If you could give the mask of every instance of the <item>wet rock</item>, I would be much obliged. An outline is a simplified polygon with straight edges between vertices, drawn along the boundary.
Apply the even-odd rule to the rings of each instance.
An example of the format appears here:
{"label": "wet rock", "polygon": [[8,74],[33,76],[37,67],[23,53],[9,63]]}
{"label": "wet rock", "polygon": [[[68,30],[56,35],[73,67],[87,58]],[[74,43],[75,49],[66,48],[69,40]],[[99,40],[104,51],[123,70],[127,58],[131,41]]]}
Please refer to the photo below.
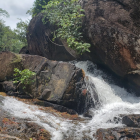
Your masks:
{"label": "wet rock", "polygon": [[75,111],[71,109],[69,109],[63,106],[55,104],[45,101],[37,101],[35,102],[34,103],[34,104],[46,107],[51,107],[56,110],[62,112],[66,112],[70,114],[70,115],[74,115],[77,114],[76,111]]}
{"label": "wet rock", "polygon": [[26,95],[18,94],[17,97],[25,99],[31,99],[33,98],[29,95],[28,95],[24,94]]}
{"label": "wet rock", "polygon": [[50,97],[51,91],[52,90],[46,89],[42,92],[42,93],[40,97],[38,98],[40,99],[44,99],[42,100],[47,99]]}
{"label": "wet rock", "polygon": [[27,140],[31,139],[38,140],[51,140],[51,136],[48,131],[47,131],[42,127],[32,122],[31,123],[29,119],[21,119],[14,117],[10,116],[9,113],[8,113],[1,108],[0,111],[0,139],[3,140]]}
{"label": "wet rock", "polygon": [[8,91],[6,94],[9,96],[13,96],[17,97],[19,94],[19,92]]}
{"label": "wet rock", "polygon": [[13,81],[5,81],[1,84],[3,85],[3,90],[6,92],[16,92],[16,84],[13,83]]}
{"label": "wet rock", "polygon": [[[82,0],[82,7],[84,8],[85,12],[85,17],[83,21],[83,28],[85,39],[91,43],[91,46],[89,56],[91,56],[92,60],[93,61],[98,63],[104,65],[111,70],[116,74],[123,78],[127,78],[129,85],[129,87],[133,88],[137,93],[139,96],[140,94],[140,85],[138,81],[140,80],[139,75],[136,71],[140,69],[140,36],[139,38],[140,30],[139,26],[140,22],[140,2],[137,0],[105,0],[107,1],[99,0]],[[133,72],[134,70],[137,74],[134,74],[128,75]]]}
{"label": "wet rock", "polygon": [[0,134],[0,139],[3,140],[22,140],[17,137],[12,136],[5,134]]}
{"label": "wet rock", "polygon": [[82,115],[85,117],[92,118],[92,116],[89,111],[86,112]]}
{"label": "wet rock", "polygon": [[[96,104],[97,94],[95,90],[94,89],[93,95],[95,98],[95,100],[92,99],[90,93],[87,89],[87,85],[85,79],[85,74],[83,70],[78,68],[73,64],[65,62],[51,61],[44,57],[33,55],[21,54],[17,54],[19,55],[9,52],[3,52],[0,56],[0,60],[5,60],[4,59],[3,57],[7,58],[3,63],[3,67],[0,67],[0,81],[3,81],[5,79],[13,79],[14,69],[15,68],[19,68],[20,70],[27,69],[28,69],[35,72],[36,74],[37,75],[31,78],[35,80],[29,85],[24,85],[19,83],[17,87],[15,88],[12,82],[6,82],[9,83],[4,85],[6,93],[8,93],[8,95],[13,95],[17,96],[17,94],[15,94],[15,90],[19,92],[18,97],[25,98],[36,98],[57,104],[72,109],[81,114],[82,113],[87,111],[90,107],[95,105]],[[5,71],[2,71],[4,67]],[[91,86],[94,88],[94,85]],[[10,65],[6,65],[9,64],[10,62]]]}
{"label": "wet rock", "polygon": [[136,127],[140,128],[140,115],[139,114],[136,114],[132,115],[128,115],[123,117],[122,119],[122,123],[129,127]]}
{"label": "wet rock", "polygon": [[4,92],[3,85],[1,81],[0,84],[0,92]]}
{"label": "wet rock", "polygon": [[130,140],[130,139],[133,140],[140,139],[140,129],[138,128],[131,128],[127,127],[129,128],[116,128],[102,129],[98,129],[96,133],[96,139],[99,140],[121,140],[119,139],[127,140],[125,139]]}

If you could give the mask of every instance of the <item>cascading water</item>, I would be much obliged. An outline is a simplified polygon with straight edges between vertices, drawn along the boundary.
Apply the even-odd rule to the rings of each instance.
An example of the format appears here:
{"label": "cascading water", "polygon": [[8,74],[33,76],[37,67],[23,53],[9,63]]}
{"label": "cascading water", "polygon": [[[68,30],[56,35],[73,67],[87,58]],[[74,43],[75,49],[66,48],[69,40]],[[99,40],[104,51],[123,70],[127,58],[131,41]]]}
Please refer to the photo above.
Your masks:
{"label": "cascading water", "polygon": [[[20,118],[28,118],[42,126],[49,131],[52,136],[52,140],[81,140],[85,137],[90,140],[90,139],[94,139],[93,134],[96,133],[97,129],[102,128],[106,128],[123,127],[123,125],[121,121],[116,123],[116,122],[113,117],[119,117],[120,114],[140,114],[140,98],[139,98],[132,94],[128,93],[125,89],[118,86],[108,81],[108,77],[102,71],[97,69],[95,65],[88,61],[84,62],[80,62],[76,63],[76,66],[83,69],[88,77],[90,82],[94,83],[95,86],[98,94],[99,102],[95,108],[91,108],[90,111],[92,115],[93,116],[91,120],[87,119],[83,121],[75,121],[67,120],[63,118],[57,117],[50,113],[46,113],[38,109],[38,107],[33,105],[28,105],[22,102],[10,97],[4,97],[3,104],[1,105],[3,109],[4,109],[9,112],[13,115]],[[92,95],[92,88],[89,87],[90,92]]]}

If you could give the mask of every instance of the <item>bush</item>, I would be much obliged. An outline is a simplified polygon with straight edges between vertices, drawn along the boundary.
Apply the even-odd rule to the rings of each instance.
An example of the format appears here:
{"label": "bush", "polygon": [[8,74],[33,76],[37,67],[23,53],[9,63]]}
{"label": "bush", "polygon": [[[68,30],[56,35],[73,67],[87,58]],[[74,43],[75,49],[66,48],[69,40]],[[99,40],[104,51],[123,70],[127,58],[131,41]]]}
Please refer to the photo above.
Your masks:
{"label": "bush", "polygon": [[45,24],[47,20],[45,19],[49,19],[50,23],[53,24],[57,25],[58,29],[55,31],[53,40],[58,37],[59,37],[62,39],[66,39],[69,47],[70,47],[75,50],[80,54],[81,54],[87,51],[90,52],[89,48],[90,46],[90,44],[82,41],[83,39],[82,33],[79,31],[81,31],[82,21],[82,17],[84,17],[84,11],[78,3],[78,0],[50,0],[47,5],[46,5],[42,7],[46,10],[42,11],[45,13],[44,16],[43,20],[44,24]]}
{"label": "bush", "polygon": [[21,71],[17,68],[15,68],[14,71],[15,72],[14,77],[15,75],[14,81],[15,79],[14,83],[17,83],[25,85],[23,87],[24,90],[26,87],[26,85],[30,85],[33,81],[34,83],[33,76],[37,75],[36,74],[36,73],[29,70],[30,69],[25,69]]}

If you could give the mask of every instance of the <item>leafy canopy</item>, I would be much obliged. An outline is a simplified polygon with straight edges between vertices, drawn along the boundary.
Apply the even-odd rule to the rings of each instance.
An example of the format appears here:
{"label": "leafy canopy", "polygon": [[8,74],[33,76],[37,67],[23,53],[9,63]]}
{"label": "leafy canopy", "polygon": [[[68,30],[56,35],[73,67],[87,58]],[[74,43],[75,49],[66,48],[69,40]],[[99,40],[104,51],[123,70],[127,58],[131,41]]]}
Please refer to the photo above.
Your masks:
{"label": "leafy canopy", "polygon": [[0,16],[2,16],[9,17],[9,13],[5,10],[4,11],[1,7],[0,9]]}
{"label": "leafy canopy", "polygon": [[46,5],[42,7],[46,10],[43,10],[44,16],[43,20],[44,24],[48,21],[46,20],[49,19],[50,23],[53,24],[57,25],[58,29],[55,31],[54,38],[60,37],[62,39],[66,39],[69,47],[70,47],[75,50],[80,54],[81,54],[87,51],[90,52],[89,49],[90,45],[89,43],[85,43],[81,40],[83,40],[82,32],[81,34],[82,19],[84,16],[84,11],[78,3],[78,0],[50,0],[47,5]]}
{"label": "leafy canopy", "polygon": [[[1,18],[0,21],[0,51],[11,51],[17,53],[18,53],[21,48],[27,45],[27,41],[26,37],[27,27],[29,23],[28,19],[27,21],[22,21],[20,18],[20,22],[17,23],[17,28],[14,30],[13,30],[8,26],[6,26],[4,21]],[[7,16],[6,15],[8,16],[9,15],[4,9],[3,11],[0,7],[0,17],[5,16],[3,15]]]}
{"label": "leafy canopy", "polygon": [[1,19],[0,24],[0,51],[11,51],[17,53],[18,53],[21,48],[27,44],[26,38],[24,35],[22,40],[22,36],[19,34],[21,33],[16,31],[18,31],[18,27],[16,30],[11,30],[11,28],[10,27],[5,25],[3,21]]}
{"label": "leafy canopy", "polygon": [[35,0],[33,5],[33,9],[32,7],[31,9],[27,11],[27,15],[28,14],[32,15],[32,17],[36,16],[37,14],[41,12],[44,8],[41,6],[47,5],[47,4],[49,0]]}
{"label": "leafy canopy", "polygon": [[26,87],[26,85],[29,85],[33,82],[35,81],[31,78],[36,75],[36,73],[31,71],[28,69],[26,69],[22,70],[22,71],[17,68],[14,69],[15,75],[14,73],[15,78],[14,81],[15,79],[14,83],[18,83],[21,82],[19,83],[24,85],[23,88],[24,90]]}
{"label": "leafy canopy", "polygon": [[13,31],[16,33],[19,40],[24,43],[24,46],[28,45],[27,44],[27,42],[26,35],[29,22],[29,20],[23,21],[22,19],[18,19],[20,20],[17,24],[17,26],[15,30]]}

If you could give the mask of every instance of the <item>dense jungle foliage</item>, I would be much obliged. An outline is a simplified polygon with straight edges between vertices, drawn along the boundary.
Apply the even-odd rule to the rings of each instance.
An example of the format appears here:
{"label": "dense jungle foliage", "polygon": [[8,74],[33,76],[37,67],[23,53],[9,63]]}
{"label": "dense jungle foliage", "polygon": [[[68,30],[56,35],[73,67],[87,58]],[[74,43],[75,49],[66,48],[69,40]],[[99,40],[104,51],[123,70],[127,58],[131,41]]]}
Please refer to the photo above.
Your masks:
{"label": "dense jungle foliage", "polygon": [[18,53],[19,51],[22,47],[27,45],[26,35],[27,29],[27,28],[29,21],[25,21],[25,22],[20,19],[18,20],[20,20],[17,24],[17,28],[13,30],[8,26],[6,26],[4,21],[3,20],[3,16],[7,17],[8,19],[9,15],[8,12],[0,8],[0,51],[10,51]]}

